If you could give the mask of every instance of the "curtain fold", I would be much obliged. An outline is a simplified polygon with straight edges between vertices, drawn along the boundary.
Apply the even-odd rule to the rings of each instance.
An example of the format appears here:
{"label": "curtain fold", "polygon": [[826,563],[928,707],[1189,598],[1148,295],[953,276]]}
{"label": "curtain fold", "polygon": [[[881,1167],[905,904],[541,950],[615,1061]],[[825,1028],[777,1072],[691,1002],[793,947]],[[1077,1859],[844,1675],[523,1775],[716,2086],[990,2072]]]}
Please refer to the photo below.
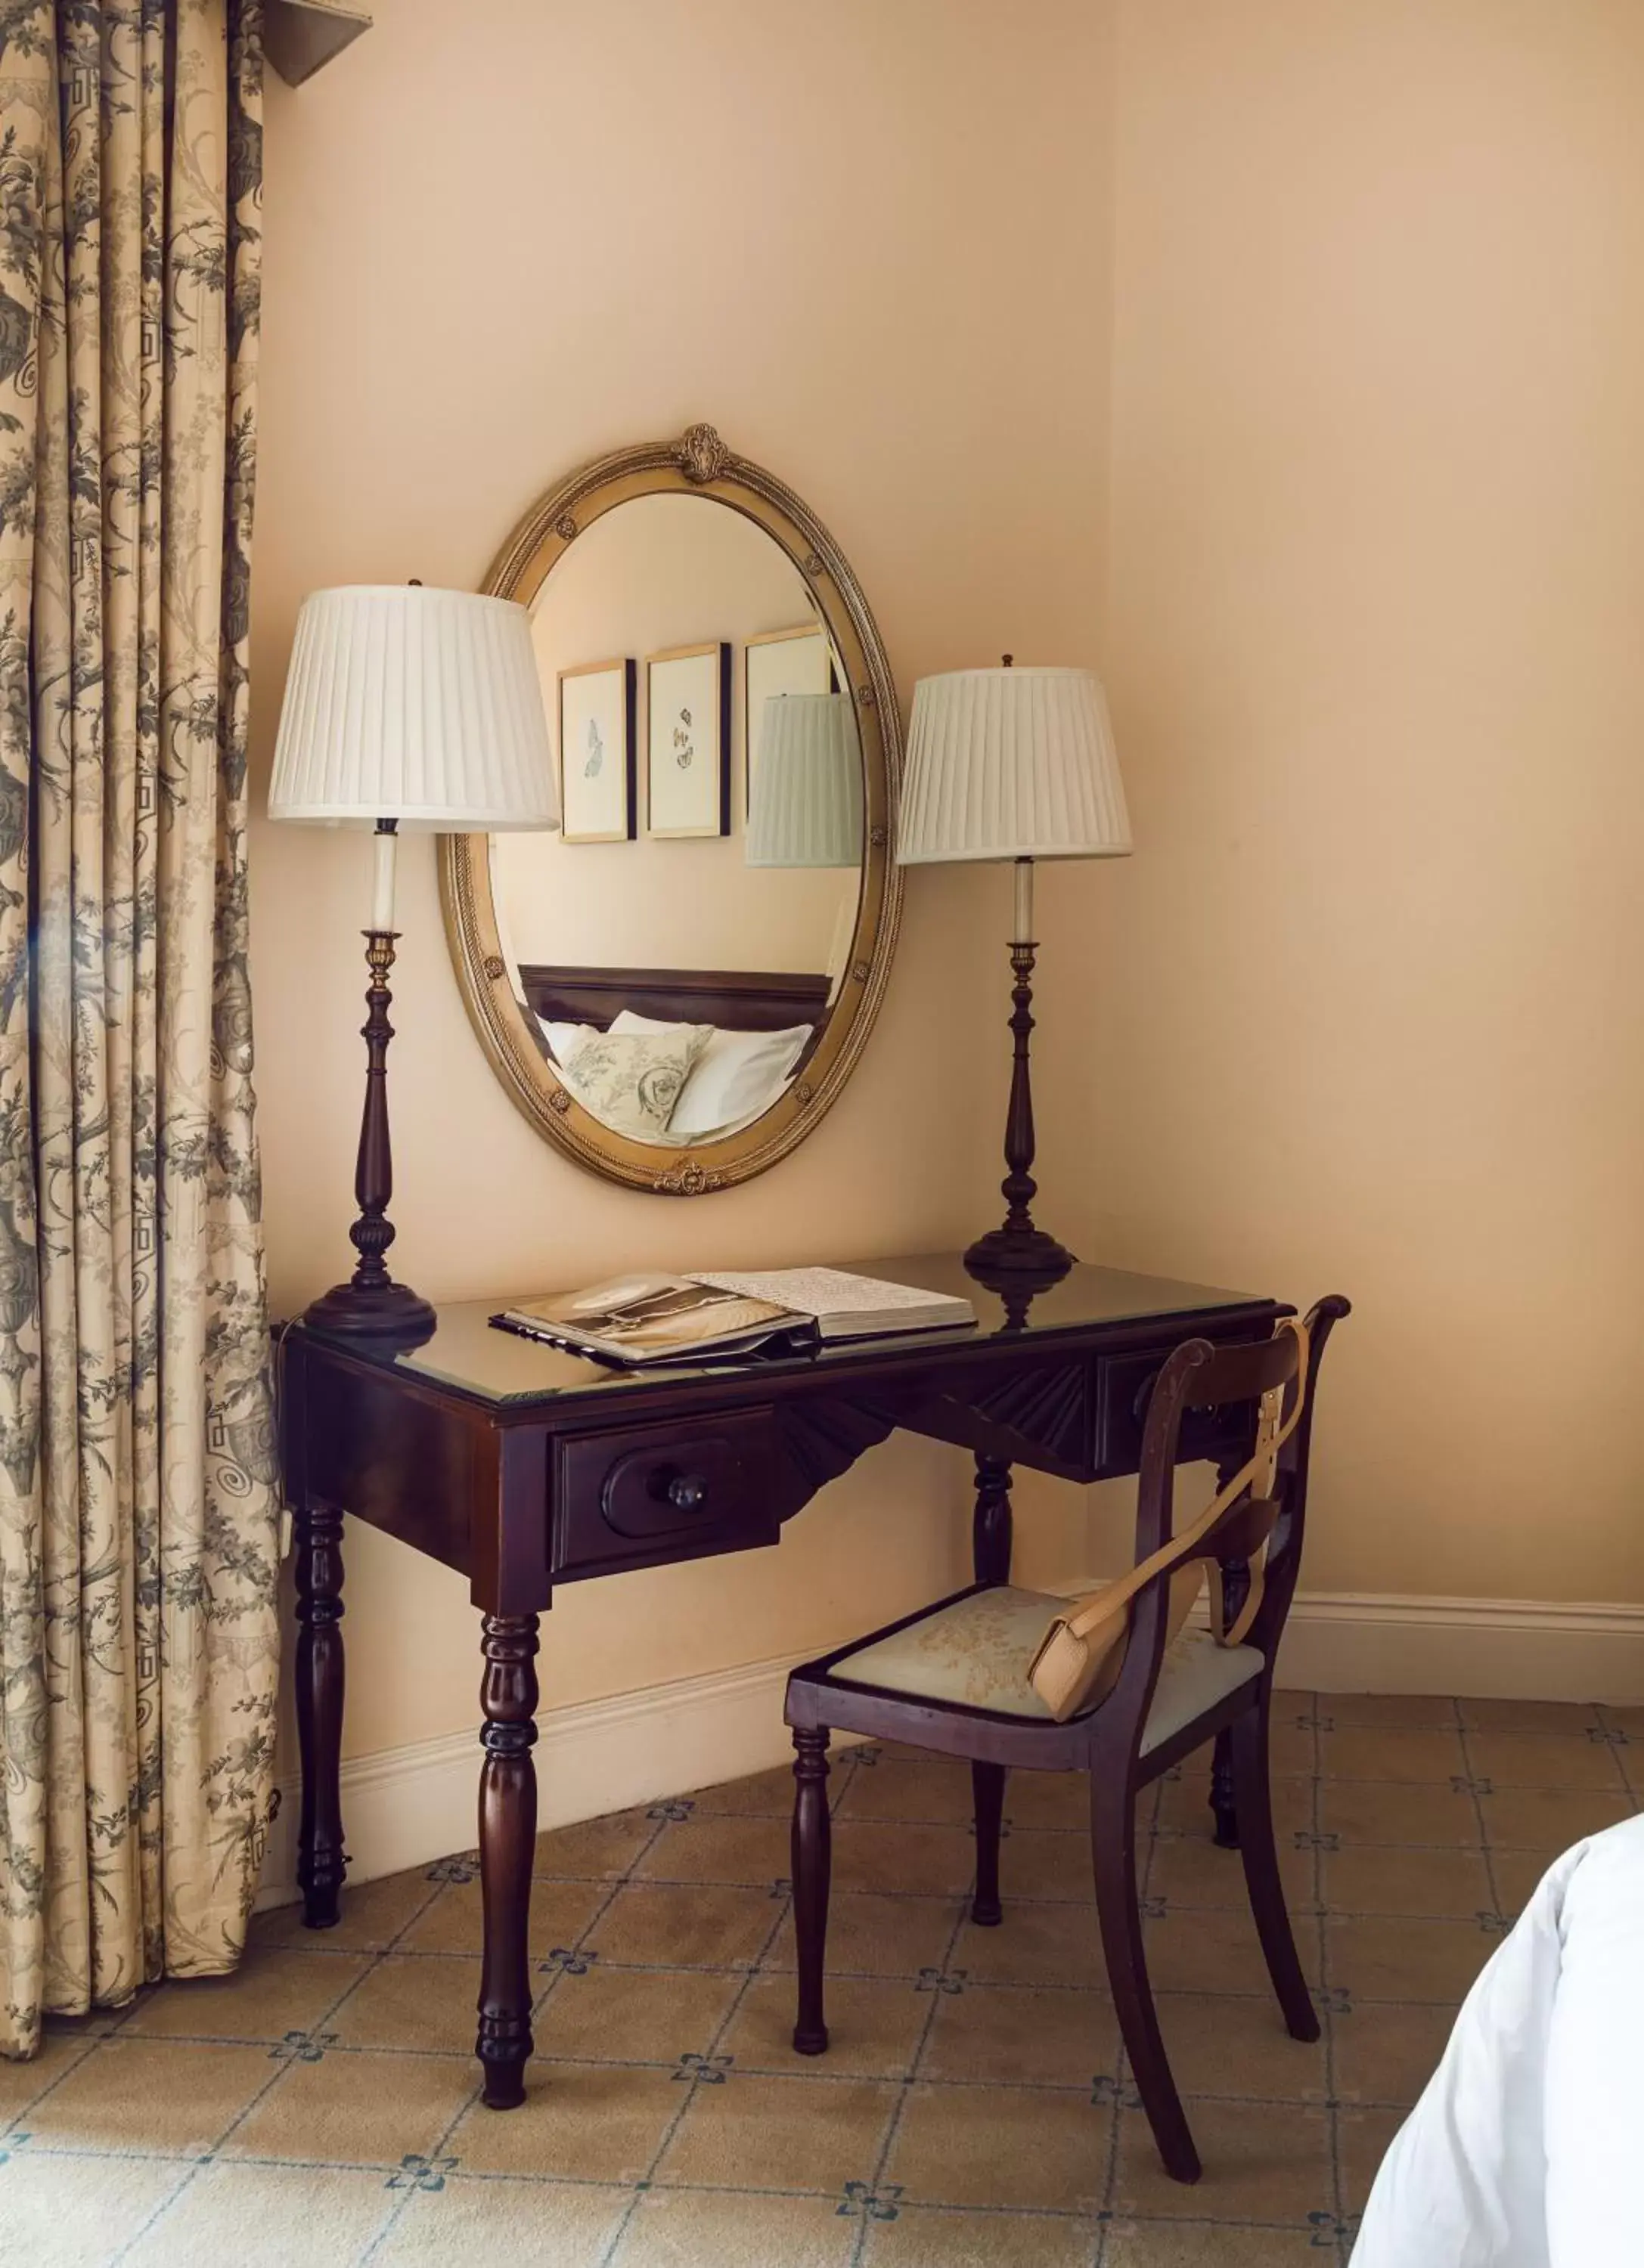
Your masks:
{"label": "curtain fold", "polygon": [[260,247],[262,28],[260,0],[14,0],[0,11],[0,2053],[31,2053],[42,2014],[118,2002],[158,1976],[221,1974],[240,1957],[267,1829],[277,1679],[277,1516],[247,968],[247,671]]}

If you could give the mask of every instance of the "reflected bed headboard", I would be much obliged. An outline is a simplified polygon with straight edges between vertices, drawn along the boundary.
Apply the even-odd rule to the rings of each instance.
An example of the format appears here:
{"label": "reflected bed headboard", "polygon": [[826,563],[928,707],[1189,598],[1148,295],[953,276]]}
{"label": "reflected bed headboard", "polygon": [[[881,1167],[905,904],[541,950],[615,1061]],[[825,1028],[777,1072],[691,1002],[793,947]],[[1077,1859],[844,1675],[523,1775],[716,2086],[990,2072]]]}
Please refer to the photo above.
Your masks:
{"label": "reflected bed headboard", "polygon": [[817,1026],[826,1012],[830,980],[823,974],[635,968],[521,963],[519,974],[527,1005],[541,1020],[589,1024],[603,1030],[623,1008],[660,1020],[712,1024],[726,1029],[777,1030],[803,1023]]}

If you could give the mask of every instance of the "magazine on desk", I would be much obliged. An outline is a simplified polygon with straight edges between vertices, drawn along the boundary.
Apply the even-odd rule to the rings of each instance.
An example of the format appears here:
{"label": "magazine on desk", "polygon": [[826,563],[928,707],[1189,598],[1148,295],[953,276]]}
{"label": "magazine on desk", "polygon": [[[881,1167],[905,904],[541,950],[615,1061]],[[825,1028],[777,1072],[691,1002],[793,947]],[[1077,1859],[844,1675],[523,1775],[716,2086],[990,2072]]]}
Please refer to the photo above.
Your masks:
{"label": "magazine on desk", "polygon": [[522,1302],[490,1319],[494,1325],[625,1366],[723,1357],[785,1345],[796,1350],[821,1343],[973,1325],[976,1313],[969,1300],[825,1268],[750,1272],[714,1272],[690,1276],[634,1273],[578,1291]]}

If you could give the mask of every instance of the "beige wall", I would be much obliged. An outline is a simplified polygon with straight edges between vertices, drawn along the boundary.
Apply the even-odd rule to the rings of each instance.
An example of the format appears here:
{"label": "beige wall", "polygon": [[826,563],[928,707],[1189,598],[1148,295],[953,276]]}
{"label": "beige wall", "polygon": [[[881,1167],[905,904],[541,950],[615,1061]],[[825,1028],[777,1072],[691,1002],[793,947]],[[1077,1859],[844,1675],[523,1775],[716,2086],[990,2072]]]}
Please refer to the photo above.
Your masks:
{"label": "beige wall", "polygon": [[[1631,1],[1118,0],[1118,40],[1081,0],[846,0],[823,16],[786,4],[386,0],[372,33],[305,90],[271,87],[254,686],[261,778],[297,601],[319,583],[407,576],[471,585],[529,497],[583,457],[704,416],[799,488],[843,541],[872,596],[899,681],[998,652],[1103,666],[1125,766],[1139,856],[1043,877],[1040,1108],[1046,1217],[1092,1256],[1303,1297],[1339,1285],[1358,1306],[1332,1356],[1309,1580],[1313,1588],[1536,1598],[1644,1599],[1633,1289],[1644,1275],[1640,712],[1644,691],[1644,18]],[[444,956],[431,844],[407,843],[393,1078],[402,1272],[433,1295],[537,1291],[633,1264],[844,1258],[951,1242],[991,1213],[1003,1072],[1005,878],[989,872],[915,873],[888,1004],[859,1071],[821,1133],[763,1182],[685,1205],[606,1189],[541,1147],[484,1071]],[[860,1620],[862,1569],[888,1611],[959,1572],[967,1461],[898,1440],[802,1513],[778,1551],[566,1591],[547,1627],[547,1697],[590,1697],[638,1683],[630,1638],[645,1633],[645,1678],[685,1675],[820,1642]],[[254,845],[254,971],[272,1290],[289,1312],[341,1268],[357,1113],[364,841],[259,827]],[[350,1537],[350,1750],[437,1734],[472,1720],[474,1633],[462,1584],[383,1539]],[[1075,1492],[1028,1488],[1025,1572],[1064,1571],[1083,1547]],[[722,134],[676,135],[682,86],[719,105]]]}
{"label": "beige wall", "polygon": [[[1108,11],[1086,0],[843,0],[823,11],[783,1],[381,0],[373,30],[308,86],[268,91],[265,309],[254,600],[254,733],[260,797],[296,605],[316,585],[408,577],[471,587],[532,496],[586,457],[706,417],[804,495],[844,544],[874,605],[904,699],[916,674],[1011,650],[1065,661],[1096,659],[1107,372]],[[740,1192],[673,1204],[608,1189],[558,1160],[520,1120],[483,1065],[445,955],[430,842],[410,838],[404,850],[393,1071],[399,1270],[430,1295],[540,1292],[631,1266],[844,1258],[949,1244],[992,1215],[1004,1070],[1006,880],[992,871],[914,875],[894,983],[865,1061],[822,1130],[775,1174]],[[968,1461],[905,1440],[888,1445],[801,1514],[779,1550],[566,1590],[545,1631],[544,1694],[553,1703],[799,1649],[930,1593],[960,1570]],[[259,826],[253,839],[254,981],[271,1290],[287,1313],[341,1272],[361,1085],[359,939],[370,855],[363,837]],[[473,1721],[476,1633],[462,1583],[389,1541],[350,1531],[350,1751],[432,1736]],[[1058,1556],[1065,1505],[1028,1547]],[[715,114],[715,131],[681,130],[682,107]]]}
{"label": "beige wall", "polygon": [[1048,1099],[1058,1130],[1094,1123],[1097,1160],[1087,1236],[1110,1258],[1304,1296],[1341,1287],[1357,1305],[1332,1353],[1309,1580],[1316,1588],[1514,1597],[1644,1600],[1644,1434],[1638,1425],[1639,1292],[1644,1254],[1644,9],[1618,0],[1122,0],[1117,55],[1117,250],[1108,671],[1139,855],[1102,875],[1087,937],[1094,1043]]}

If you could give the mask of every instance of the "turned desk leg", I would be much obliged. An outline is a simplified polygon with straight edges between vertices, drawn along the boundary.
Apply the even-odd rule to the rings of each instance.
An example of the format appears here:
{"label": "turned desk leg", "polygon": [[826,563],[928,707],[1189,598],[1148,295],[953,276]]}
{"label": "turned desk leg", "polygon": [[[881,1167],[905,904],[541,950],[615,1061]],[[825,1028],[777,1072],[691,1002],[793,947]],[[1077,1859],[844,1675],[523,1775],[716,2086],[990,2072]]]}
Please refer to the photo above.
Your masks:
{"label": "turned desk leg", "polygon": [[829,1771],[827,1728],[794,1730],[796,1798],[791,1837],[791,1859],[798,1984],[797,2022],[793,2036],[796,2051],[809,2057],[825,2052],[829,2041],[824,2014],[824,1974],[830,1876],[830,1815],[827,1794]]}
{"label": "turned desk leg", "polygon": [[536,1778],[531,1751],[536,1738],[538,1616],[484,1616],[483,1624],[482,1744],[485,1753],[480,1779],[478,1817],[483,1929],[483,1952],[476,2051],[484,2071],[483,2100],[493,2110],[514,2108],[524,2101],[524,2067],[533,2051],[528,1929],[537,1807]]}
{"label": "turned desk leg", "polygon": [[[1213,1840],[1218,1846],[1231,1849],[1239,1847],[1239,1840],[1231,1728],[1225,1728],[1216,1735],[1213,1750],[1210,1803],[1214,1821]],[[1242,1561],[1222,1562],[1223,1608],[1230,1621],[1241,1609],[1250,1591],[1249,1566]]]}
{"label": "turned desk leg", "polygon": [[295,1702],[302,1775],[298,1868],[306,1927],[333,1927],[340,1919],[340,1895],[346,1870],[340,1800],[340,1761],[344,1685],[342,1512],[328,1504],[305,1504],[298,1513],[296,1693]]}
{"label": "turned desk leg", "polygon": [[976,1457],[976,1503],[973,1519],[973,1565],[975,1579],[978,1583],[1005,1583],[1009,1580],[1013,1543],[1013,1519],[1010,1491],[1012,1469],[1010,1462],[978,1453]]}

